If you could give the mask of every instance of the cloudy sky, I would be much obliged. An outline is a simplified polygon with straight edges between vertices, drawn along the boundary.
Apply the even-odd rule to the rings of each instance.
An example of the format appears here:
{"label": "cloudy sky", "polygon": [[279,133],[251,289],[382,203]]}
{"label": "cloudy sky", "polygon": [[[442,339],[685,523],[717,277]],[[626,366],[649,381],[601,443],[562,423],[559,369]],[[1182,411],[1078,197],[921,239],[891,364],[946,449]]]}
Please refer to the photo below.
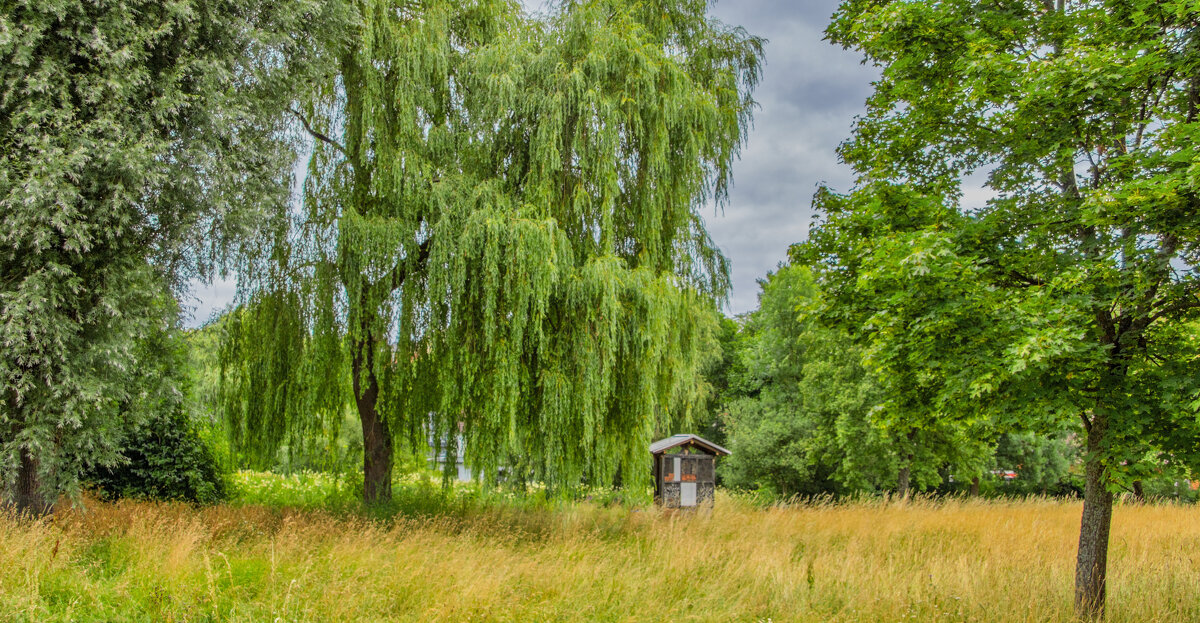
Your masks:
{"label": "cloudy sky", "polygon": [[734,171],[735,185],[724,213],[709,217],[708,222],[712,237],[732,261],[734,287],[728,312],[740,313],[757,308],[758,281],[785,259],[788,246],[805,238],[813,216],[811,198],[820,183],[845,192],[851,184],[851,172],[836,157],[836,147],[850,135],[854,117],[862,110],[876,72],[860,63],[861,55],[830,44],[823,39],[823,32],[839,2],[832,0],[719,0],[713,12],[722,21],[743,26],[751,33],[767,38],[765,75],[755,95],[761,107],[755,116],[754,129]]}
{"label": "cloudy sky", "polygon": [[[719,0],[712,12],[723,22],[744,26],[750,33],[767,38],[766,64],[762,81],[755,94],[760,105],[749,141],[733,171],[735,184],[724,212],[706,214],[711,235],[732,262],[734,288],[727,312],[737,314],[757,308],[757,282],[786,258],[788,245],[804,239],[812,219],[811,198],[818,185],[824,183],[838,190],[847,190],[852,180],[848,168],[837,161],[836,146],[849,136],[854,116],[862,110],[875,71],[860,64],[860,56],[823,41],[823,31],[838,4],[837,0]],[[234,287],[232,283],[222,282],[193,289],[191,326],[199,325],[231,301]],[[527,0],[527,5],[540,4],[535,0]]]}

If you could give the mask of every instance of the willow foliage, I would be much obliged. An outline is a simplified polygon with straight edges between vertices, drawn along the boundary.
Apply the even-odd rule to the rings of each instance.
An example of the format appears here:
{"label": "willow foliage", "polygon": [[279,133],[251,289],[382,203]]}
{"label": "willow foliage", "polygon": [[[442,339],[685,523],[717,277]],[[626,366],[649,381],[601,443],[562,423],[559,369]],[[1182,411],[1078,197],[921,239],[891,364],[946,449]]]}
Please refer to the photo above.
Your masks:
{"label": "willow foliage", "polygon": [[[364,422],[368,499],[388,494],[371,488],[373,461],[390,460],[392,437],[448,439],[462,431],[467,461],[488,479],[504,466],[560,485],[610,481],[619,466],[631,480],[644,473],[644,448],[656,426],[691,413],[706,395],[701,373],[713,344],[714,302],[728,291],[727,265],[704,230],[701,209],[725,199],[732,163],[746,135],[761,63],[762,40],[706,17],[707,1],[566,2],[544,17],[524,16],[514,3],[485,0],[466,2],[357,0],[343,37],[332,37],[315,91],[296,114],[316,138],[300,211],[283,216],[259,254],[248,254],[242,272],[247,305],[236,313],[224,353],[228,407],[254,447],[269,449],[281,439],[335,423],[352,400]],[[372,453],[372,430],[386,432],[388,446]]]}

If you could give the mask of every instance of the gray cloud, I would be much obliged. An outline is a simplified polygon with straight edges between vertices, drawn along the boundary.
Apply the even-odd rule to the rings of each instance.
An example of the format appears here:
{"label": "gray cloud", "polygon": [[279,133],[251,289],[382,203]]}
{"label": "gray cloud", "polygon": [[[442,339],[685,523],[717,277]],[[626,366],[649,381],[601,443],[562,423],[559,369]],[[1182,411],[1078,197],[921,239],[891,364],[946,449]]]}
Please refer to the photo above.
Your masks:
{"label": "gray cloud", "polygon": [[710,233],[732,262],[734,287],[728,311],[737,314],[757,308],[758,281],[785,259],[788,246],[805,238],[813,218],[811,199],[820,184],[847,191],[852,181],[851,169],[837,161],[836,148],[850,135],[854,116],[859,113],[877,75],[873,69],[862,65],[860,55],[825,42],[823,32],[838,4],[837,0],[728,0],[715,5],[713,14],[727,24],[744,26],[750,33],[767,38],[765,71],[756,95],[761,107],[740,161],[734,167],[735,184],[724,212],[708,219]]}
{"label": "gray cloud", "polygon": [[184,325],[190,327],[199,327],[213,319],[219,314],[235,299],[237,282],[231,279],[219,279],[210,284],[198,283],[191,283],[189,295],[181,301],[186,320]]}
{"label": "gray cloud", "polygon": [[826,0],[719,0],[713,10],[714,15],[728,24],[744,26],[748,28],[764,28],[782,21],[798,21],[816,24],[822,31],[837,7],[837,2]]}

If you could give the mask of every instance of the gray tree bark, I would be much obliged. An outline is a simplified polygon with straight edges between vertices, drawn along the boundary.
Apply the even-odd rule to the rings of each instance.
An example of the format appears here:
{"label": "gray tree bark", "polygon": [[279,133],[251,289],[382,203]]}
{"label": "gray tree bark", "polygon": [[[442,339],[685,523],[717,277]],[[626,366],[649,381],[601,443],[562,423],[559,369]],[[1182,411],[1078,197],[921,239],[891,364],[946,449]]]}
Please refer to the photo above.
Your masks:
{"label": "gray tree bark", "polygon": [[48,500],[41,488],[37,474],[38,468],[38,461],[28,450],[24,449],[21,452],[16,484],[11,496],[11,504],[18,514],[26,515],[32,517],[41,517],[50,513],[53,507],[52,502]]}
{"label": "gray tree bark", "polygon": [[1085,463],[1085,491],[1078,550],[1074,601],[1077,615],[1083,621],[1098,621],[1103,619],[1105,610],[1107,561],[1113,506],[1113,496],[1106,486],[1105,468],[1099,457],[1107,427],[1107,420],[1101,413],[1093,417],[1087,436],[1088,453]]}
{"label": "gray tree bark", "polygon": [[897,478],[896,495],[901,498],[905,498],[909,496],[911,485],[910,486],[911,476],[911,467],[906,465],[899,470]]}

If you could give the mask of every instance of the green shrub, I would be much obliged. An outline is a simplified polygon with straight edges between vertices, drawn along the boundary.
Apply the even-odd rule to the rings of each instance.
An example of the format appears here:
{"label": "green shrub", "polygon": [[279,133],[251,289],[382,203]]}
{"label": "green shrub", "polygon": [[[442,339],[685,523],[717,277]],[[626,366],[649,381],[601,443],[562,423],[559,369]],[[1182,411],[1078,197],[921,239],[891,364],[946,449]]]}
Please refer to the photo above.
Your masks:
{"label": "green shrub", "polygon": [[119,407],[124,421],[118,463],[85,467],[82,480],[98,490],[103,498],[126,497],[211,503],[226,498],[225,471],[198,427],[205,419],[203,415],[194,416],[195,390],[191,362],[191,347],[183,332],[172,326],[165,326],[143,337],[136,345],[136,355],[139,367],[138,386]]}
{"label": "green shrub", "polygon": [[126,462],[110,467],[97,466],[84,476],[106,498],[126,497],[210,503],[225,499],[227,488],[216,458],[188,417],[180,408],[153,417],[129,430],[122,452]]}

